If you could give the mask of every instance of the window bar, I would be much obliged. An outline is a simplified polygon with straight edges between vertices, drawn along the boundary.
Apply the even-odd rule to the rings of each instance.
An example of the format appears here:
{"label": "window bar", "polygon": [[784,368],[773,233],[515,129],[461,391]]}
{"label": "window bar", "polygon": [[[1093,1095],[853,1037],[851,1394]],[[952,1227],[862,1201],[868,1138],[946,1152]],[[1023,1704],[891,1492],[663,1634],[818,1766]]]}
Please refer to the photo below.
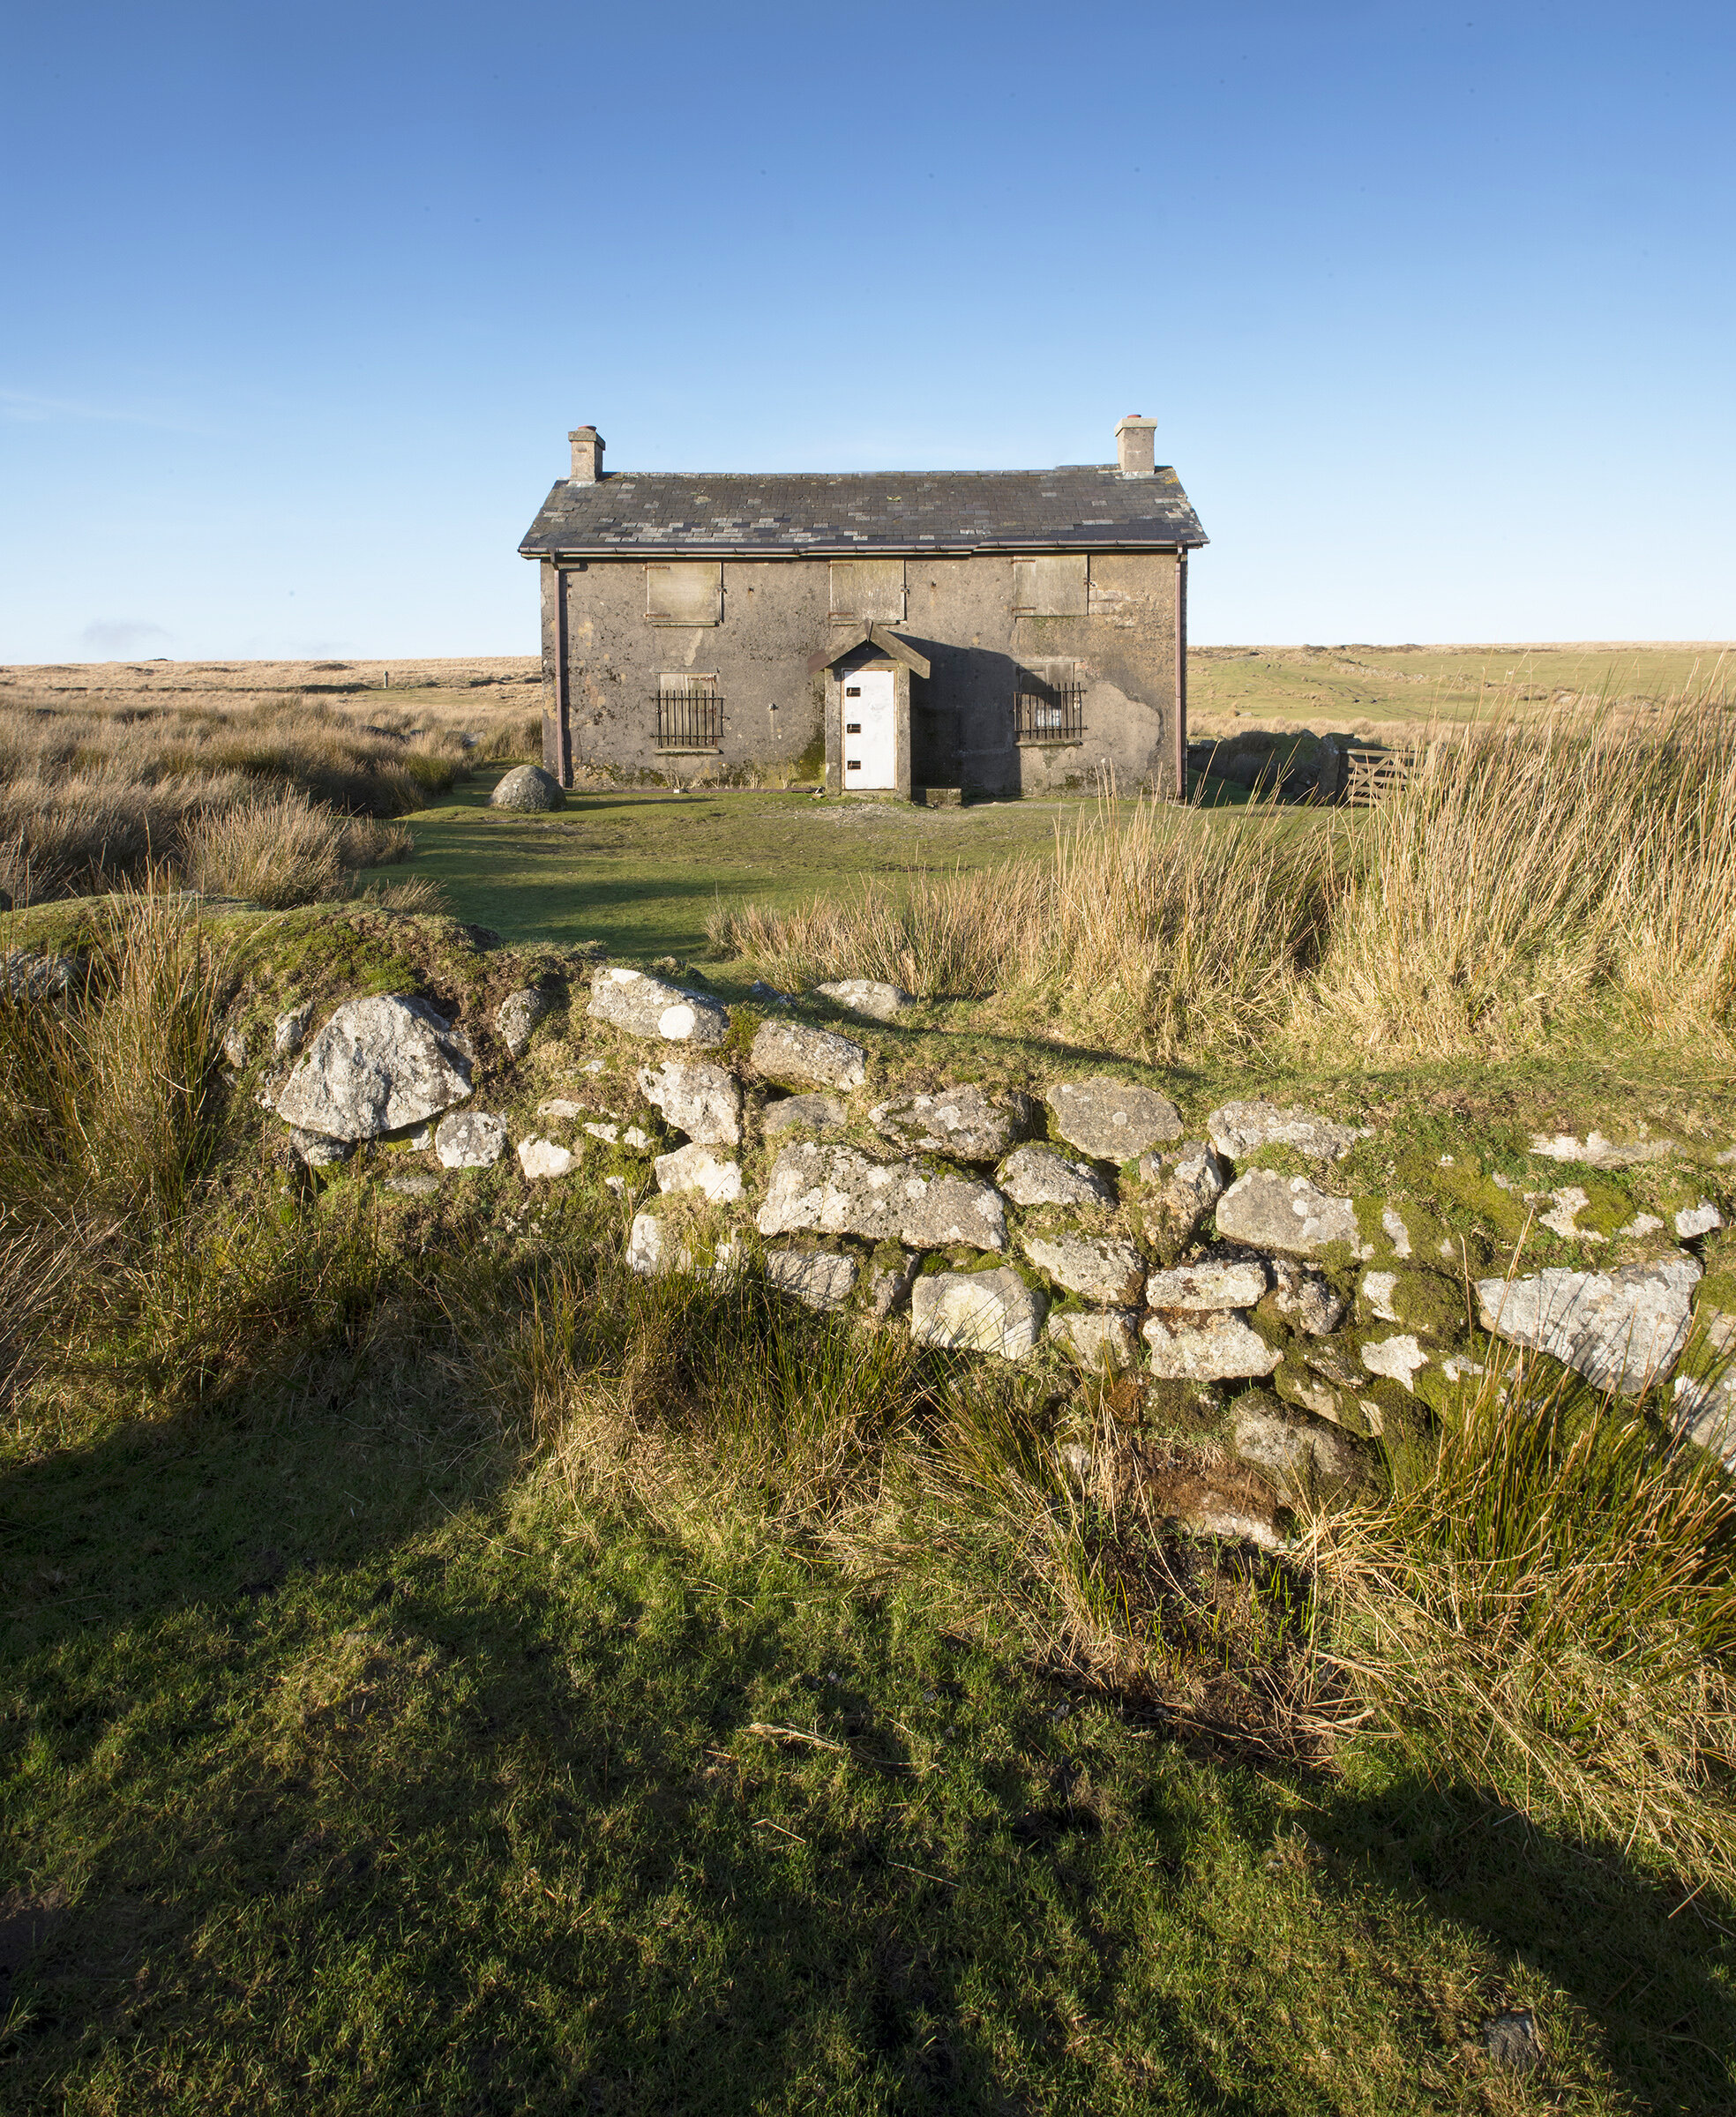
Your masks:
{"label": "window bar", "polygon": [[1048,684],[1023,671],[1014,698],[1016,739],[1021,742],[1067,742],[1082,740],[1082,684]]}
{"label": "window bar", "polygon": [[721,700],[715,679],[685,679],[660,681],[657,694],[657,748],[681,751],[721,748]]}

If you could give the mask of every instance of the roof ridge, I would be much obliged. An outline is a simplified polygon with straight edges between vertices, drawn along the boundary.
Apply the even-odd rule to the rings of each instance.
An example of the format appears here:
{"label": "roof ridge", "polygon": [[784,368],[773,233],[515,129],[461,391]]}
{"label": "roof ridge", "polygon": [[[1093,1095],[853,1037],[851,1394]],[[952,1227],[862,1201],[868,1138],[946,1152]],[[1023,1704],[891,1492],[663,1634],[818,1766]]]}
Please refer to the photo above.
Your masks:
{"label": "roof ridge", "polygon": [[[638,470],[614,468],[600,475],[594,482],[596,487],[640,477],[670,477],[694,480],[751,479],[930,478],[981,477],[1044,477],[1064,472],[1107,472],[1121,477],[1117,464],[1104,463],[997,468],[952,468],[901,469],[722,471],[719,470]],[[1174,467],[1156,466],[1158,473]]]}

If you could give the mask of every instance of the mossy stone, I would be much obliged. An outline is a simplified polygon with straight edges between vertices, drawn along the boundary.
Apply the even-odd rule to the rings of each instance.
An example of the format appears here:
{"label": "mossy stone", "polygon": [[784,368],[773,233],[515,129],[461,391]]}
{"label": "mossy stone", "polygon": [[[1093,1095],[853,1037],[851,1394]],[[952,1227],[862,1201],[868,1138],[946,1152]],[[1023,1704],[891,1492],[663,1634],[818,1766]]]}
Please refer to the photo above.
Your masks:
{"label": "mossy stone", "polygon": [[1510,1245],[1520,1238],[1531,1215],[1518,1190],[1506,1191],[1485,1173],[1480,1161],[1475,1155],[1457,1155],[1445,1165],[1415,1154],[1401,1159],[1396,1174],[1405,1188],[1457,1209],[1448,1215],[1449,1222],[1463,1215],[1491,1230]]}
{"label": "mossy stone", "polygon": [[1430,1270],[1401,1267],[1393,1272],[1394,1286],[1389,1304],[1398,1317],[1400,1327],[1431,1339],[1435,1343],[1450,1349],[1464,1342],[1467,1329],[1463,1288],[1460,1283]]}

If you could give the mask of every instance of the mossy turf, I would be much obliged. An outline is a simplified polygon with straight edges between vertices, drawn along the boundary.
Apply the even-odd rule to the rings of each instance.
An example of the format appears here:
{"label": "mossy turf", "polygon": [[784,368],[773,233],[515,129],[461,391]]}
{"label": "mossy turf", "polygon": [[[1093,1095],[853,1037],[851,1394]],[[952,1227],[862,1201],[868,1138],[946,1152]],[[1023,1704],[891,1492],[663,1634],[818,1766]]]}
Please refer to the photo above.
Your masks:
{"label": "mossy turf", "polygon": [[[165,1420],[96,1422],[59,1449],[14,1444],[0,1487],[11,1582],[4,1664],[5,1914],[11,1987],[0,2098],[19,2111],[1236,2111],[1240,2113],[1726,2109],[1736,2023],[1720,1911],[1628,1871],[1615,1850],[1549,1837],[1465,1790],[1418,1784],[1366,1759],[1347,1778],[1309,1778],[1261,1758],[1190,1753],[1164,1729],[947,1635],[915,1597],[874,1597],[785,1555],[684,1548],[632,1516],[579,1505],[477,1406],[442,1392],[437,1365],[378,1341],[311,1362],[296,1388]],[[1482,2024],[1514,2004],[1536,2009],[1547,2056],[1538,2076],[1504,2076],[1480,2049]]]}

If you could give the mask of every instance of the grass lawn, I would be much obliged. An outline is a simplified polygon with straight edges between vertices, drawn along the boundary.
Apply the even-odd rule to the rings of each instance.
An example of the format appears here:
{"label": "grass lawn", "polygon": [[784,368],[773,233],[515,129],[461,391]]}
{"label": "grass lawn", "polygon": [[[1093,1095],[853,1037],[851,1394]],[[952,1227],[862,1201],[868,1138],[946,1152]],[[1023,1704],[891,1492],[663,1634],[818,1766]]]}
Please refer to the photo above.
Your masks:
{"label": "grass lawn", "polygon": [[[705,921],[717,901],[745,898],[785,907],[846,887],[857,878],[990,866],[1016,853],[1047,850],[1058,828],[1096,806],[1088,802],[1005,803],[946,810],[831,800],[767,791],[712,791],[684,796],[662,789],[575,792],[555,816],[528,815],[490,809],[488,798],[504,767],[490,767],[408,820],[416,842],[412,871],[441,882],[459,917],[491,927],[509,941],[601,939],[612,954],[639,960],[696,957],[705,946]],[[376,870],[373,879],[390,883],[403,870]]]}
{"label": "grass lawn", "polygon": [[[440,1389],[438,1330],[411,1358],[380,1340],[314,1365],[292,1387],[166,1419],[96,1421],[60,1446],[15,1446],[0,1485],[14,1590],[4,1655],[4,1942],[18,1977],[0,2051],[0,2103],[22,2112],[972,2111],[1301,2113],[1723,2108],[1736,2022],[1716,1926],[1698,1904],[1464,1793],[1363,1763],[1348,1777],[1314,1778],[1256,1755],[1211,1757],[1019,1663],[950,1638],[916,1597],[874,1595],[788,1553],[722,1544],[706,1553],[574,1500],[482,1403]],[[1480,2025],[1509,2004],[1536,2009],[1548,2054],[1538,2076],[1504,2076],[1480,2049]]]}

